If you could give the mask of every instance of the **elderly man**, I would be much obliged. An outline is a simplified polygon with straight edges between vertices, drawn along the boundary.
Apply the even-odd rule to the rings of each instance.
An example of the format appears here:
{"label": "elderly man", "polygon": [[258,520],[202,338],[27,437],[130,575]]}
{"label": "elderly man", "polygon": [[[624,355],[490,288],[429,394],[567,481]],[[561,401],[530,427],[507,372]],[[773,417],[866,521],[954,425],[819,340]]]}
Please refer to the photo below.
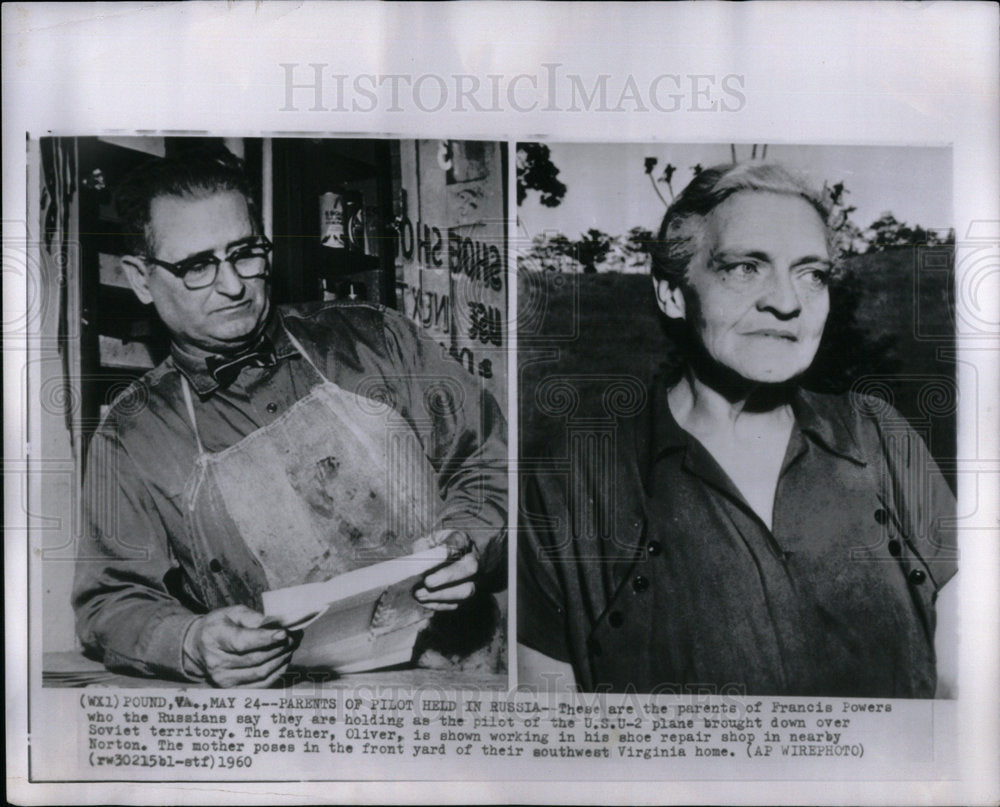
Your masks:
{"label": "elderly man", "polygon": [[442,542],[449,546],[451,562],[426,576],[414,596],[433,610],[453,610],[470,599],[483,576],[502,568],[505,552],[505,423],[495,401],[401,316],[378,305],[326,303],[275,308],[269,301],[270,243],[264,235],[246,178],[235,159],[201,156],[150,165],[124,182],[115,202],[135,241],[122,263],[137,298],[153,306],[171,334],[171,355],[115,401],[92,439],[86,476],[86,521],[72,598],[82,645],[115,671],[229,686],[267,686],[284,673],[295,645],[292,633],[264,622],[260,596],[267,590],[323,579]]}
{"label": "elderly man", "polygon": [[829,284],[836,276],[823,200],[798,176],[776,165],[754,163],[717,167],[701,172],[667,210],[653,256],[654,291],[661,310],[684,335],[686,362],[652,384],[642,410],[620,419],[610,453],[569,450],[567,474],[528,480],[522,510],[528,516],[519,540],[519,664],[523,682],[574,682],[585,689],[648,692],[710,691],[723,694],[930,697],[948,692],[954,656],[954,573],[953,497],[919,436],[884,401],[811,393],[795,383],[815,358],[829,310]]}

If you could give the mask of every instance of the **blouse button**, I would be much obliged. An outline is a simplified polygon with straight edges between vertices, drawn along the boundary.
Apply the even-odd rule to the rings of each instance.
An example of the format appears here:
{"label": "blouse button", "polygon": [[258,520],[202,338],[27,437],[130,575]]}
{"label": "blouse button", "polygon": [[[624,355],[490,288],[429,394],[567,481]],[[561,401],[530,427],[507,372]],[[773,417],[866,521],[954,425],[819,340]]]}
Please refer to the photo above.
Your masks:
{"label": "blouse button", "polygon": [[921,585],[926,579],[926,573],[920,569],[914,569],[909,573],[908,578],[909,582],[914,585]]}
{"label": "blouse button", "polygon": [[886,524],[888,520],[888,512],[884,509],[880,508],[875,511],[874,516],[876,522],[882,525]]}
{"label": "blouse button", "polygon": [[645,576],[637,575],[633,580],[633,588],[636,593],[640,593],[649,588],[649,580]]}
{"label": "blouse button", "polygon": [[211,558],[209,565],[210,570],[214,573],[220,573],[222,570],[222,565],[220,561],[216,558]]}
{"label": "blouse button", "polygon": [[890,554],[894,557],[899,557],[901,553],[901,543],[897,540],[893,539],[888,542],[888,550]]}
{"label": "blouse button", "polygon": [[649,555],[654,557],[659,555],[662,551],[662,543],[655,541],[651,541],[647,546],[647,551]]}
{"label": "blouse button", "polygon": [[266,406],[266,411],[270,414],[274,414],[277,412],[278,408],[277,404],[273,402],[269,402]]}
{"label": "blouse button", "polygon": [[621,627],[624,622],[624,618],[621,612],[617,611],[613,611],[609,616],[609,623],[612,627],[616,628]]}

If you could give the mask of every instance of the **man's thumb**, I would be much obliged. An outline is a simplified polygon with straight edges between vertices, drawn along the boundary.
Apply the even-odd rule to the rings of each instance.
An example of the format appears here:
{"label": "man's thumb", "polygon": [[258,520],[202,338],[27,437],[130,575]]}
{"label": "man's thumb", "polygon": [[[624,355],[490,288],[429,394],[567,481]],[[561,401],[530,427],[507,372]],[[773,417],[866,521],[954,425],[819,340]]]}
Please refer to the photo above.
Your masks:
{"label": "man's thumb", "polygon": [[232,623],[238,626],[246,628],[258,628],[265,619],[264,615],[249,608],[243,605],[239,605],[231,607],[227,615]]}

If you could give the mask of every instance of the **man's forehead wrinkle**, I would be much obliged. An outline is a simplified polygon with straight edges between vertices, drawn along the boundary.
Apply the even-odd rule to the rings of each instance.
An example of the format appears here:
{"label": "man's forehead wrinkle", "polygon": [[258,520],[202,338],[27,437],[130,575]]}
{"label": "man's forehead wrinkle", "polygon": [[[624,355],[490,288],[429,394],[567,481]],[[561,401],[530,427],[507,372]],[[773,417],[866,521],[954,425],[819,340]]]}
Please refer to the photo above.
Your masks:
{"label": "man's forehead wrinkle", "polygon": [[[151,199],[147,241],[151,256],[167,245],[174,255],[161,257],[176,262],[212,254],[219,249],[229,250],[234,246],[245,242],[257,234],[246,197],[237,190],[222,190],[198,189],[197,192],[181,194],[161,194]],[[199,216],[192,223],[192,232],[189,239],[183,230],[185,219],[193,216],[188,207],[214,199],[223,199],[232,196],[240,201],[239,212],[234,215],[232,210],[223,210],[211,223],[217,223],[217,232],[211,232],[211,227],[204,227],[205,220]],[[229,239],[222,243],[191,243],[190,239],[206,235],[206,229],[212,237]],[[233,228],[238,219],[240,233],[234,238]],[[154,235],[158,224],[161,237],[158,242]],[[164,244],[164,236],[169,237],[169,245]]]}

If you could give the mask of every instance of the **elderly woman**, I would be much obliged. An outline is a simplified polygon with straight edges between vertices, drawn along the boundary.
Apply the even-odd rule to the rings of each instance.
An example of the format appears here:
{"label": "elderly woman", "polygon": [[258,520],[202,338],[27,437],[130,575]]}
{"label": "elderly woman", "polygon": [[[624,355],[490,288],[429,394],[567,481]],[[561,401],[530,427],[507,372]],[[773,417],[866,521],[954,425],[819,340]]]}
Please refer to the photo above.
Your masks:
{"label": "elderly woman", "polygon": [[829,286],[835,272],[824,203],[800,177],[777,165],[753,163],[702,170],[666,212],[653,261],[653,281],[659,308],[685,330],[687,360],[679,371],[650,385],[642,411],[619,419],[610,455],[569,448],[569,473],[529,478],[525,486],[519,557],[519,665],[522,683],[574,682],[586,690],[930,698],[944,693],[954,652],[935,647],[935,621],[942,641],[954,638],[949,580],[956,572],[954,540],[944,524],[954,513],[953,497],[921,440],[894,410],[873,398],[811,394],[796,383],[816,356],[830,307]]}

